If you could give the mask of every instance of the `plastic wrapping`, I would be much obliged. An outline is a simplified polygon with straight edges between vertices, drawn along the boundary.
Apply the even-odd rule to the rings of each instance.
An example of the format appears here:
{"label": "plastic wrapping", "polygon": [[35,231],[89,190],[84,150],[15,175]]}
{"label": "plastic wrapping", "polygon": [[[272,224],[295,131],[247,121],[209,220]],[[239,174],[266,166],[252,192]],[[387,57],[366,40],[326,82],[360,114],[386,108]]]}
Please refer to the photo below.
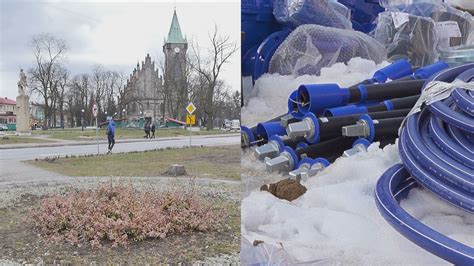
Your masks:
{"label": "plastic wrapping", "polygon": [[472,16],[467,12],[462,11],[452,7],[446,4],[439,4],[428,2],[430,3],[425,2],[407,6],[403,11],[407,13],[419,16],[428,17],[432,18],[436,22],[441,22],[454,21],[458,26],[462,36],[458,37],[451,38],[450,40],[446,41],[441,40],[439,44],[443,47],[454,46],[464,44],[474,44],[474,20]]}
{"label": "plastic wrapping", "polygon": [[440,41],[438,44],[438,48],[445,48],[451,46],[474,44],[474,20],[471,14],[465,11],[461,11],[446,4],[420,3],[418,4],[410,5],[403,11],[408,13],[420,16],[432,18],[437,23],[437,30],[438,28],[439,22],[446,22],[451,21],[458,25],[454,28],[459,28],[461,35],[460,37],[452,37],[448,39],[440,31]]}
{"label": "plastic wrapping", "polygon": [[351,58],[358,57],[375,61],[377,64],[386,59],[386,51],[384,46],[371,37],[361,32],[356,31],[326,27],[317,25],[303,25],[294,30],[278,48],[270,61],[269,73],[278,73],[282,75],[302,75],[306,74],[315,75],[319,75],[321,68],[333,65],[335,63],[340,62],[347,63]]}
{"label": "plastic wrapping", "polygon": [[460,8],[465,10],[472,11],[469,13],[474,14],[474,1],[470,0],[445,0],[444,2],[451,5],[452,6]]}
{"label": "plastic wrapping", "polygon": [[314,24],[331,27],[347,29],[352,28],[352,24],[350,20],[350,11],[348,8],[334,0],[275,0],[273,4],[273,13],[277,21],[287,26],[294,28],[304,24]]}
{"label": "plastic wrapping", "polygon": [[397,18],[394,19],[392,12],[384,12],[379,14],[377,21],[377,26],[373,34],[375,38],[386,46],[389,58],[392,60],[403,58],[409,59],[411,64],[415,66],[419,66],[433,63],[436,59],[437,52],[436,47],[439,39],[437,31],[435,29],[435,24],[433,19],[410,15],[406,16],[406,22],[400,25],[397,25],[401,19]]}
{"label": "plastic wrapping", "polygon": [[266,241],[254,239],[253,241],[257,240],[258,245],[254,245],[250,240],[243,236],[241,239],[240,261],[242,265],[293,265],[297,264],[304,265],[331,265],[336,264],[335,258],[322,257],[318,259],[314,259],[309,261],[296,261],[289,253],[285,248],[283,243],[279,242],[271,241]]}
{"label": "plastic wrapping", "polygon": [[371,33],[377,40],[386,45],[388,55],[390,59],[409,58],[412,65],[419,66],[433,63],[438,59],[439,51],[448,47],[460,45],[469,45],[474,43],[474,21],[472,17],[469,13],[455,9],[446,4],[429,2],[419,2],[408,6],[398,5],[390,6],[390,10],[379,14],[377,21],[377,28]]}
{"label": "plastic wrapping", "polygon": [[441,60],[447,63],[452,66],[455,66],[465,64],[470,62],[474,62],[474,45],[460,45],[462,46],[457,46],[446,48],[440,50],[440,60]]}
{"label": "plastic wrapping", "polygon": [[388,10],[393,11],[399,11],[403,9],[407,6],[413,4],[429,2],[428,3],[438,4],[443,2],[443,0],[379,0],[380,5]]}

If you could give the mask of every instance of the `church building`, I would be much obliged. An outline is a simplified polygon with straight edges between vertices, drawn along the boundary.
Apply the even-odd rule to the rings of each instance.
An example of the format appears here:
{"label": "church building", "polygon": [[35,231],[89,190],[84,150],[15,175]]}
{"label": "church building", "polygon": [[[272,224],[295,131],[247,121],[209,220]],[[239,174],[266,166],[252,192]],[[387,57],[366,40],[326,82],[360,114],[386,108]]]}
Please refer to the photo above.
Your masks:
{"label": "church building", "polygon": [[131,122],[142,120],[149,121],[160,124],[168,117],[183,121],[185,114],[185,109],[188,99],[186,74],[188,66],[186,60],[186,56],[188,45],[186,38],[182,33],[177,16],[176,10],[174,10],[171,25],[167,36],[164,40],[163,48],[163,52],[165,56],[164,71],[161,76],[158,70],[148,53],[140,65],[138,62],[136,67],[130,75],[125,86],[130,92],[129,97],[133,100],[126,107],[126,114],[127,120]]}

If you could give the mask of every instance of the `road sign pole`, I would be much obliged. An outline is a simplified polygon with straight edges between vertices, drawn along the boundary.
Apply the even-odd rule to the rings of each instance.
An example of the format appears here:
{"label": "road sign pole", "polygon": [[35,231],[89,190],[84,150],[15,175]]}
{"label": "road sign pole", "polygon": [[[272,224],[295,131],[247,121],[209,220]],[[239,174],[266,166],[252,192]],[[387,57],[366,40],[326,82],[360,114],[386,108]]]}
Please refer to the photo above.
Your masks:
{"label": "road sign pole", "polygon": [[96,103],[93,103],[92,111],[94,118],[95,116],[96,128],[96,136],[97,150],[97,154],[99,154],[99,148],[98,131],[98,108]]}
{"label": "road sign pole", "polygon": [[195,124],[195,116],[192,115],[196,109],[196,108],[192,102],[190,102],[186,107],[186,109],[189,115],[186,116],[186,124],[189,125],[189,132],[190,130],[189,139],[189,147],[191,147],[192,143],[192,125]]}
{"label": "road sign pole", "polygon": [[97,154],[99,154],[99,146],[98,131],[98,120],[96,115],[96,134],[97,150]]}

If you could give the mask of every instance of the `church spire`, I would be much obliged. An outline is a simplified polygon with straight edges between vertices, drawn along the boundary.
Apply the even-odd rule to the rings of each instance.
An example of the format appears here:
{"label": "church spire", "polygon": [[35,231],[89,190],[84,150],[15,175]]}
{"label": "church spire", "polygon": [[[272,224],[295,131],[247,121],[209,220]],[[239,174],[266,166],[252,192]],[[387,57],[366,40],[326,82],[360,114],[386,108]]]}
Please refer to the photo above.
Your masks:
{"label": "church spire", "polygon": [[186,39],[184,38],[182,33],[180,27],[176,12],[176,9],[174,9],[174,11],[171,24],[168,35],[165,41],[167,43],[187,43]]}

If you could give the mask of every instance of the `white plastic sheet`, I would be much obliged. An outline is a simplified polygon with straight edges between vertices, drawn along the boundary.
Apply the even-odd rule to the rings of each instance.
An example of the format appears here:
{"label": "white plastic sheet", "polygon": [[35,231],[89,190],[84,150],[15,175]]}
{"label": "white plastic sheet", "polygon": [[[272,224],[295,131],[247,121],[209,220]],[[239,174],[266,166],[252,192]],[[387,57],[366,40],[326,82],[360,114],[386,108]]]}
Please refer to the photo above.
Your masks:
{"label": "white plastic sheet", "polygon": [[319,75],[321,68],[329,66],[339,62],[346,63],[352,58],[359,57],[371,60],[379,63],[386,59],[386,51],[383,45],[371,37],[361,32],[350,30],[326,27],[317,25],[302,25],[293,31],[279,47],[276,51],[271,60],[269,68],[269,73],[278,73],[282,75],[303,75],[307,74],[314,75]]}
{"label": "white plastic sheet", "polygon": [[305,24],[315,24],[324,26],[348,29],[352,28],[352,24],[350,20],[350,11],[348,8],[334,0],[275,0],[273,3],[273,13],[277,21],[291,27],[296,27]]}

